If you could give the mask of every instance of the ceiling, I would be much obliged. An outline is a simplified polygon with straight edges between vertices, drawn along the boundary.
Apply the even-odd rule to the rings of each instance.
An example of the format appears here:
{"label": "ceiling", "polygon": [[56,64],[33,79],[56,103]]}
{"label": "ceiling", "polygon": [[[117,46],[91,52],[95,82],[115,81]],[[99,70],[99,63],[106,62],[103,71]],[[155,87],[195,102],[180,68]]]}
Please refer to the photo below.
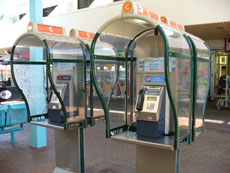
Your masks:
{"label": "ceiling", "polygon": [[204,40],[215,40],[219,39],[230,38],[230,21],[226,21],[228,22],[213,23],[205,24],[193,25],[189,25],[185,26],[185,31],[199,37]]}

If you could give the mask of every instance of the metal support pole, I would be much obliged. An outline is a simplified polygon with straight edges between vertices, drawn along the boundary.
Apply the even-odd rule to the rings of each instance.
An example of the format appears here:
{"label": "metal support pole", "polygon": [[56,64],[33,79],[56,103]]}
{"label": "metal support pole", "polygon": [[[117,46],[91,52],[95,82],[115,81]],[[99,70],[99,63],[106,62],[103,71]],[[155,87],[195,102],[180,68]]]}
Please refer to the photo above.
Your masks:
{"label": "metal support pole", "polygon": [[15,138],[14,131],[12,131],[11,134],[11,144],[14,144],[15,142]]}
{"label": "metal support pole", "polygon": [[210,92],[211,98],[210,99],[214,101],[215,97],[215,62],[216,64],[215,56],[215,52],[212,52],[211,56],[212,60],[211,69],[211,83]]}
{"label": "metal support pole", "polygon": [[228,107],[228,103],[229,97],[228,99],[229,91],[229,75],[226,75],[226,82],[225,95],[225,107]]}

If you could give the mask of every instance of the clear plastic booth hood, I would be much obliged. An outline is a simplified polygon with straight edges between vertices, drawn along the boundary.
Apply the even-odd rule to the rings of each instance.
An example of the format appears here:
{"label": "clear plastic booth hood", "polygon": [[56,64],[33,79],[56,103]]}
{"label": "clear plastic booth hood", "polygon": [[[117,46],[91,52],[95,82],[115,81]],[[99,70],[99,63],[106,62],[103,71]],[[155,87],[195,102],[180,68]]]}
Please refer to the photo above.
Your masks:
{"label": "clear plastic booth hood", "polygon": [[[91,56],[92,70],[94,86],[101,102],[101,105],[104,110],[106,121],[106,133],[107,137],[112,137],[125,142],[147,142],[159,146],[174,150],[178,149],[180,145],[185,143],[189,144],[193,140],[204,130],[204,118],[208,92],[210,73],[210,54],[209,49],[202,39],[185,32],[183,26],[174,22],[173,25],[168,25],[160,21],[160,15],[131,1],[124,1],[122,8],[122,14],[113,18],[100,27],[94,38],[91,48]],[[99,75],[97,71],[97,66],[104,61],[104,68],[109,65],[114,64],[117,68],[121,67],[125,68],[124,101],[119,110],[124,112],[124,119],[123,123],[114,126],[113,119],[108,103],[108,96],[103,90],[98,79]],[[118,54],[117,57],[111,56],[105,56],[95,51],[98,39],[102,40],[112,45]],[[138,134],[144,132],[146,127],[153,128],[160,129],[161,136],[157,135],[149,141],[137,140],[141,138]],[[148,117],[146,110],[148,106],[149,101],[149,110],[151,109],[162,111],[161,115],[157,113],[153,115],[163,116],[157,119],[164,121],[160,124],[152,117]],[[162,95],[156,95],[160,99],[148,97],[151,95],[155,97],[151,90],[156,90],[156,86],[162,88]],[[139,112],[137,108],[139,101],[142,104]],[[118,69],[117,77],[118,79],[120,74]],[[148,136],[153,134],[143,134]],[[142,101],[138,100],[143,97]]]}
{"label": "clear plastic booth hood", "polygon": [[35,117],[43,117],[41,116],[49,117],[49,121],[53,122],[56,125],[60,125],[60,128],[68,129],[72,127],[82,127],[86,126],[86,115],[87,111],[85,85],[85,71],[86,61],[81,42],[77,38],[64,36],[64,30],[59,27],[53,27],[32,23],[28,25],[34,29],[20,36],[15,43],[12,50],[11,63],[13,78],[15,81],[16,85],[20,90],[27,105],[29,115],[28,119],[31,120]]}

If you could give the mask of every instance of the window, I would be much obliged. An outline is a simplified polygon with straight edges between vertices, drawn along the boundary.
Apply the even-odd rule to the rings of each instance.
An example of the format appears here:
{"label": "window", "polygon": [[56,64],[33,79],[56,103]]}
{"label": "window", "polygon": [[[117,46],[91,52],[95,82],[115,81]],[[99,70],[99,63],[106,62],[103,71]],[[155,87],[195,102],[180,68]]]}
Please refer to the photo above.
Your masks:
{"label": "window", "polygon": [[47,17],[57,6],[57,5],[49,7],[43,9],[43,17]]}
{"label": "window", "polygon": [[90,6],[94,0],[78,0],[78,9],[86,8]]}
{"label": "window", "polygon": [[19,16],[19,20],[21,20],[26,14],[25,12],[24,14],[20,14]]}

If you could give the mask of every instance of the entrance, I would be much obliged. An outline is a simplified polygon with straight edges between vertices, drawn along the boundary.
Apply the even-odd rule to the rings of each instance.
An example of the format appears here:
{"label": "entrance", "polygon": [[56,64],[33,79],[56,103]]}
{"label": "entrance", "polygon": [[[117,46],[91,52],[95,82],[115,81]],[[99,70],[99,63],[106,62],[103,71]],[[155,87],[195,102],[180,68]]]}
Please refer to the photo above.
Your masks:
{"label": "entrance", "polygon": [[215,97],[225,97],[226,77],[226,75],[230,75],[230,70],[229,66],[230,60],[230,54],[228,53],[229,54],[222,52],[218,52],[217,54],[216,52],[215,63],[215,93]]}

